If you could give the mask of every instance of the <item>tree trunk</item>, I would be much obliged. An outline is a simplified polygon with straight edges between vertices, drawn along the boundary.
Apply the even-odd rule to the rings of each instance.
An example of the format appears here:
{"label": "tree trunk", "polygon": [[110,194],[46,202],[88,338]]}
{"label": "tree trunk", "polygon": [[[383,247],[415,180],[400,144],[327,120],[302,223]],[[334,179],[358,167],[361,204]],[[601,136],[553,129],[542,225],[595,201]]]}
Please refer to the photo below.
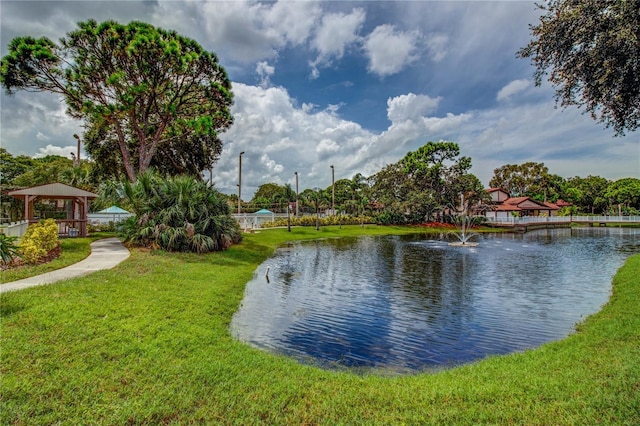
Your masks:
{"label": "tree trunk", "polygon": [[136,181],[136,172],[131,162],[131,157],[129,152],[127,148],[125,138],[121,128],[120,129],[119,123],[115,123],[115,127],[118,138],[118,142],[122,157],[123,162],[127,176],[128,180],[132,183]]}

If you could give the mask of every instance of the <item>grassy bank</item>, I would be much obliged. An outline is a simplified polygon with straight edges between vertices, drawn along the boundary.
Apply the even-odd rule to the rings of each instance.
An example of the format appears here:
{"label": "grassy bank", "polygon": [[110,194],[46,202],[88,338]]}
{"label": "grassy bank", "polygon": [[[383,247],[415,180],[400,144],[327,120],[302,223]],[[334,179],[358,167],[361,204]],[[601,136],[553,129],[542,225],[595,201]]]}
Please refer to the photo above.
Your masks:
{"label": "grassy bank", "polygon": [[137,251],[117,268],[61,283],[3,294],[0,344],[1,424],[179,424],[202,423],[237,424],[593,424],[640,424],[640,254],[630,258],[615,276],[613,297],[601,312],[588,318],[574,335],[532,351],[487,360],[440,373],[403,377],[359,376],[341,372],[324,371],[248,347],[231,339],[227,329],[255,267],[286,240],[369,234],[417,232],[414,228],[369,227],[363,230],[358,227],[312,229],[296,227],[291,234],[279,228],[245,236],[243,244],[223,253],[201,255]]}

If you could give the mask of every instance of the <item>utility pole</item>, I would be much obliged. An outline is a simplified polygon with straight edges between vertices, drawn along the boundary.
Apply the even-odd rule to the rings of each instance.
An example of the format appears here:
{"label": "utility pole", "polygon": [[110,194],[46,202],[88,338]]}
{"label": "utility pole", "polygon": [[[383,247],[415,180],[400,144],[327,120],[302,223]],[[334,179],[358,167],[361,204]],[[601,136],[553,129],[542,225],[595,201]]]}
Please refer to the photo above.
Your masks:
{"label": "utility pole", "polygon": [[296,218],[299,217],[298,199],[299,195],[298,188],[298,173],[296,170],[295,174],[296,184]]}
{"label": "utility pole", "polygon": [[335,166],[331,165],[332,183],[332,215],[336,216],[335,215],[335,190],[334,171],[334,167]]}
{"label": "utility pole", "polygon": [[246,152],[242,151],[239,155],[239,169],[238,190],[238,214],[241,214],[241,190],[242,170],[242,155]]}

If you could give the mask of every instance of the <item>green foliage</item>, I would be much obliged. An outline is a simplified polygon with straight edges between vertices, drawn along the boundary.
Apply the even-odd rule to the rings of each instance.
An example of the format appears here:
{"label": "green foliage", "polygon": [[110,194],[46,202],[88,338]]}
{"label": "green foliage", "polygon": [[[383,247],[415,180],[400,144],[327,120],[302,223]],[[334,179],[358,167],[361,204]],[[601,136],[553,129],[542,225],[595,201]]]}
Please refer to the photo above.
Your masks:
{"label": "green foliage", "polygon": [[14,179],[26,172],[31,168],[34,160],[29,157],[22,155],[15,157],[4,148],[0,148],[0,183],[3,185],[10,185],[14,183]]}
{"label": "green foliage", "polygon": [[477,177],[468,173],[471,166],[471,159],[467,157],[459,157],[460,151],[457,143],[441,141],[442,142],[429,142],[414,152],[410,152],[398,162],[387,166],[370,178],[372,182],[370,197],[379,205],[383,206],[386,213],[377,219],[385,223],[418,223],[428,221],[435,215],[441,215],[445,209],[457,208],[460,204],[460,196],[463,194],[468,203],[480,201],[486,196],[484,189]]}
{"label": "green foliage", "polygon": [[36,263],[43,257],[58,246],[58,227],[54,219],[46,219],[34,224],[30,224],[20,241],[20,257],[28,263]]}
{"label": "green foliage", "polygon": [[385,210],[378,214],[375,218],[375,223],[382,225],[398,225],[405,224],[407,221],[406,217],[403,214],[389,210]]}
{"label": "green foliage", "polygon": [[18,237],[14,236],[8,236],[3,233],[0,233],[0,261],[5,264],[10,263],[15,257],[19,256],[19,247],[16,243]]}
{"label": "green foliage", "polygon": [[100,175],[118,177],[123,173],[132,182],[138,173],[153,166],[171,175],[186,174],[197,175],[219,158],[222,147],[218,135],[232,124],[232,118],[229,110],[233,97],[230,80],[215,54],[206,51],[195,41],[178,34],[135,21],[122,25],[113,21],[99,23],[93,20],[78,23],[78,29],[69,33],[56,44],[46,38],[18,37],[9,42],[9,52],[1,61],[0,82],[10,94],[20,90],[54,92],[65,98],[70,116],[84,120],[86,129],[83,139],[87,151],[96,162]]}
{"label": "green foliage", "polygon": [[610,200],[612,204],[620,204],[635,209],[640,209],[640,179],[636,178],[624,178],[615,181],[609,184],[604,195]]}
{"label": "green foliage", "polygon": [[281,185],[273,183],[267,183],[259,186],[248,206],[247,205],[248,211],[256,211],[263,208],[278,212],[286,212],[287,207],[290,202],[295,201],[295,192],[289,184]]}
{"label": "green foliage", "polygon": [[605,195],[605,192],[609,184],[607,179],[597,176],[590,176],[585,178],[575,177],[567,179],[563,191],[563,199],[570,202],[575,205],[580,212],[592,214],[605,212],[608,205],[608,201]]}
{"label": "green foliage", "polygon": [[542,79],[548,75],[548,79],[556,88],[556,100],[563,106],[575,105],[586,109],[594,119],[613,127],[618,135],[623,135],[626,130],[635,131],[640,123],[640,81],[637,77],[640,73],[640,51],[638,47],[640,30],[640,1],[624,1],[592,0],[587,1],[567,0],[551,0],[538,6],[544,13],[540,18],[540,23],[531,27],[533,40],[518,52],[519,57],[531,59],[536,68],[534,75],[536,85],[541,85]]}
{"label": "green foliage", "polygon": [[14,184],[24,187],[28,187],[64,181],[62,177],[66,170],[73,168],[73,163],[71,159],[55,155],[50,155],[42,158],[33,159],[30,167],[25,171],[14,179]]}
{"label": "green foliage", "polygon": [[[319,226],[360,225],[365,223],[368,224],[374,223],[373,218],[366,216],[337,215],[333,216],[326,216],[317,218]],[[316,215],[306,215],[297,218],[292,216],[290,219],[291,226],[316,226]],[[260,226],[264,228],[281,227],[285,227],[288,223],[286,218],[282,218],[274,221],[264,223]]]}
{"label": "green foliage", "polygon": [[488,185],[493,188],[500,188],[508,192],[511,197],[517,197],[528,196],[539,201],[550,200],[556,200],[560,194],[564,179],[556,175],[551,175],[544,163],[527,162],[520,164],[507,164],[495,169],[494,174]]}
{"label": "green foliage", "polygon": [[234,218],[230,216],[229,208],[224,199],[218,192],[201,181],[189,176],[183,176],[163,178],[153,172],[149,171],[140,175],[135,183],[123,182],[122,192],[126,195],[126,207],[137,215],[125,221],[123,225],[123,231],[126,241],[136,245],[173,251],[188,251],[200,253],[223,250],[241,241],[242,236],[238,225]]}

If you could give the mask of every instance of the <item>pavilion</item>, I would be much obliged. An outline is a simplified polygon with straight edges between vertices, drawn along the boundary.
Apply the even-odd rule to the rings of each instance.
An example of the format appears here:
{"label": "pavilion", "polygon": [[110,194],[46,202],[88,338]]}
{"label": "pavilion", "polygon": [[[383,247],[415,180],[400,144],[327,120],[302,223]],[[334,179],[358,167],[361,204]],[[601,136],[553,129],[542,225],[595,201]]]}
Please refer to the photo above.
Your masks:
{"label": "pavilion", "polygon": [[67,219],[55,219],[58,226],[60,235],[65,236],[87,236],[87,216],[89,208],[89,201],[98,197],[98,195],[75,187],[60,183],[52,183],[33,187],[11,191],[7,195],[24,200],[24,219],[32,223],[38,222],[39,218],[35,218],[35,213],[34,202],[42,200],[56,200],[60,201],[71,200],[72,204],[71,210],[67,212]]}

